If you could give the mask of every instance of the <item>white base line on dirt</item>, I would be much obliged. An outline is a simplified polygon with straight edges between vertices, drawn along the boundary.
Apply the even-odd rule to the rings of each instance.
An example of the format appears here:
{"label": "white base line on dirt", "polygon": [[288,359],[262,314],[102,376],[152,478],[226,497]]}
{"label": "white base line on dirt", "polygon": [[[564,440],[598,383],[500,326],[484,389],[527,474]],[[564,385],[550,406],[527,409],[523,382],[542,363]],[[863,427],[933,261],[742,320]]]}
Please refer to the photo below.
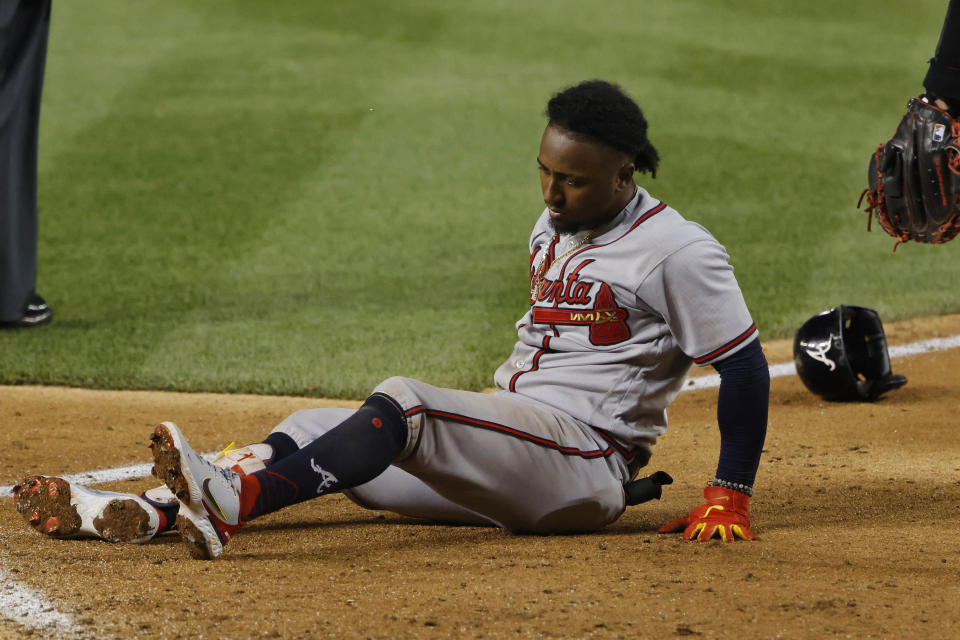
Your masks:
{"label": "white base line on dirt", "polygon": [[[906,344],[888,347],[888,351],[891,359],[924,353],[945,350],[960,347],[960,334],[943,338],[929,339]],[[696,390],[719,387],[720,375],[715,373],[688,379],[684,384],[682,391]],[[769,369],[771,378],[797,374],[793,362],[779,364],[771,365]]]}
{"label": "white base line on dirt", "polygon": [[75,637],[79,629],[70,615],[59,611],[43,594],[14,580],[0,566],[0,616],[26,628],[43,632],[43,636],[62,638]]}
{"label": "white base line on dirt", "polygon": [[[151,474],[152,464],[135,465],[62,476],[68,482],[90,485],[122,480],[143,478]],[[960,347],[960,334],[943,338],[928,339],[906,344],[888,347],[888,352],[892,359],[923,353],[947,350]],[[687,391],[719,387],[720,374],[710,374],[689,379],[684,383],[682,391]],[[769,369],[771,378],[796,374],[795,366],[793,362],[771,365]],[[11,496],[13,487],[0,485],[0,497]],[[208,459],[212,459],[215,453],[208,453],[203,456]]]}
{"label": "white base line on dirt", "polygon": [[[55,606],[47,600],[44,594],[14,580],[0,567],[0,618],[11,620],[25,628],[40,632],[47,637],[67,638],[76,636],[79,629],[70,615],[57,610]],[[152,464],[141,464],[129,466],[62,476],[68,482],[89,485],[121,480],[147,477],[151,474]],[[0,486],[0,498],[12,494],[13,486]],[[205,458],[212,459],[216,453],[203,454]]]}
{"label": "white base line on dirt", "polygon": [[[68,637],[77,633],[77,628],[71,616],[58,611],[42,594],[11,579],[0,566],[0,616],[32,629],[51,632],[60,637]],[[135,465],[63,476],[70,482],[90,485],[127,479],[137,479],[150,476],[152,464]],[[960,335],[943,338],[925,340],[889,348],[890,357],[895,358],[922,353],[945,350],[960,347]],[[683,387],[683,391],[719,387],[720,378],[717,373],[688,380]],[[770,377],[778,377],[795,374],[795,365],[791,362],[770,366]],[[0,486],[0,497],[12,495],[13,486]],[[215,454],[204,454],[209,460]]]}
{"label": "white base line on dirt", "polygon": [[[71,482],[87,485],[130,479],[137,479],[150,476],[152,464],[136,465],[69,475],[62,477]],[[960,334],[943,338],[928,339],[906,344],[888,347],[888,351],[891,359],[930,352],[941,351],[960,347]],[[719,387],[720,382],[720,374],[710,374],[686,380],[681,391],[687,391]],[[795,366],[793,362],[771,365],[769,369],[771,378],[796,374]],[[0,497],[9,496],[12,492],[13,486],[0,486]],[[203,456],[211,460],[215,453],[208,453]]]}
{"label": "white base line on dirt", "polygon": [[[59,476],[71,483],[86,485],[92,485],[123,480],[144,478],[151,475],[152,464],[147,463],[123,467]],[[0,486],[0,497],[12,496],[13,486]],[[204,458],[211,460],[215,457],[216,453],[202,454]]]}

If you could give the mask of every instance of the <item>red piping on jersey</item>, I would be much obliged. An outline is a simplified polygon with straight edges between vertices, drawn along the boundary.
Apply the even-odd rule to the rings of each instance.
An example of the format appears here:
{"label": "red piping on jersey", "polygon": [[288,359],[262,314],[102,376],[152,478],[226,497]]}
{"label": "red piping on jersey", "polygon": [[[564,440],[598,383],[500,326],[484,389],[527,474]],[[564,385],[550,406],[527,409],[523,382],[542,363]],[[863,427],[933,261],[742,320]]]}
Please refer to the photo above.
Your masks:
{"label": "red piping on jersey", "polygon": [[592,427],[596,433],[606,441],[620,453],[629,462],[635,457],[638,450],[636,447],[628,449],[623,446],[617,441],[603,431],[594,427]]}
{"label": "red piping on jersey", "polygon": [[421,405],[418,405],[409,409],[404,412],[404,417],[408,418],[414,415],[416,415],[425,411],[425,407]]}
{"label": "red piping on jersey", "polygon": [[703,364],[721,355],[746,340],[757,328],[754,322],[747,330],[726,344],[705,355],[694,359],[695,364]]}
{"label": "red piping on jersey", "polygon": [[559,243],[559,235],[555,233],[548,248],[548,255],[551,262],[555,257],[555,251],[556,247]]}
{"label": "red piping on jersey", "polygon": [[537,247],[534,251],[530,256],[529,262],[530,268],[531,280],[533,276],[533,264],[535,260],[537,255],[541,252],[542,247]]}
{"label": "red piping on jersey", "polygon": [[635,447],[628,449],[612,437],[596,427],[591,427],[595,433],[611,445],[605,449],[586,452],[570,447],[562,447],[553,441],[538,437],[504,425],[443,411],[426,409],[423,405],[418,405],[403,412],[406,418],[423,413],[431,417],[441,418],[464,424],[485,428],[530,441],[559,451],[567,455],[579,455],[586,458],[606,457],[614,450],[621,454],[628,462],[634,458],[639,449]]}
{"label": "red piping on jersey", "polygon": [[540,446],[555,450],[564,455],[575,456],[588,459],[608,457],[617,449],[612,445],[606,448],[586,451],[574,447],[564,446],[554,441],[531,434],[512,427],[489,421],[444,411],[427,409],[422,406],[418,406],[406,411],[405,415],[409,416],[424,413],[430,417],[438,418],[492,431],[527,441]]}
{"label": "red piping on jersey", "polygon": [[667,205],[665,202],[661,202],[640,216],[637,221],[633,224],[628,232],[633,230],[642,223],[654,215],[665,209]]}
{"label": "red piping on jersey", "polygon": [[531,255],[530,258],[530,271],[531,283],[534,276],[533,264],[539,252],[543,249],[545,254],[543,259],[544,263],[543,268],[545,270],[549,268],[554,259],[556,246],[559,242],[559,236],[555,234],[545,249],[542,247],[537,247]]}
{"label": "red piping on jersey", "polygon": [[[590,249],[609,245],[618,241],[636,229],[641,224],[656,214],[667,208],[666,202],[661,202],[642,214],[640,216],[631,227],[620,236],[610,242],[598,244],[591,244],[583,247],[566,258],[566,262],[562,268],[561,275],[565,270],[566,266],[573,258]],[[555,247],[559,239],[556,234],[548,248],[548,255],[551,261],[553,260]]]}
{"label": "red piping on jersey", "polygon": [[620,236],[609,242],[588,245],[571,254],[566,260],[565,264],[585,251],[595,248],[610,245],[620,240],[633,231],[644,222],[656,214],[664,210],[667,206],[665,202],[660,203],[642,214],[632,226]]}
{"label": "red piping on jersey", "polygon": [[545,336],[542,345],[541,349],[537,351],[532,360],[532,365],[530,369],[525,371],[518,371],[511,379],[509,385],[509,390],[515,393],[517,380],[522,374],[538,370],[539,361],[543,354],[549,350],[549,344],[551,336]]}

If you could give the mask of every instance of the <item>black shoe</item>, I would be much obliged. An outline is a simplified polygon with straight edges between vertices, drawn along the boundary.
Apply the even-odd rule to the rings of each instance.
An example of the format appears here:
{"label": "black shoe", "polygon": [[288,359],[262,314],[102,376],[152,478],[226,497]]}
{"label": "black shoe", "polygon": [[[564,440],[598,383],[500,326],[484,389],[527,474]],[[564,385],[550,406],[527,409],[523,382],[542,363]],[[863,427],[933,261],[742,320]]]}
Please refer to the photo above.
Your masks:
{"label": "black shoe", "polygon": [[47,325],[51,323],[53,319],[53,312],[42,297],[36,294],[32,294],[29,298],[25,307],[22,318],[18,321],[0,323],[0,328],[5,329],[17,329],[37,327]]}

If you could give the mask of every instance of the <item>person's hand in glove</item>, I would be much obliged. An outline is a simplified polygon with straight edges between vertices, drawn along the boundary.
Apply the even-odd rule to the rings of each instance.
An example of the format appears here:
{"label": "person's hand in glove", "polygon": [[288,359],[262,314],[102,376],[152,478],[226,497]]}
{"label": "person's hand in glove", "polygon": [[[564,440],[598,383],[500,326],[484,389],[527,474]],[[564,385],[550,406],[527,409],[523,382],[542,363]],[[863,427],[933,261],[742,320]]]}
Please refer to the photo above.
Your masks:
{"label": "person's hand in glove", "polygon": [[689,515],[671,522],[659,528],[657,533],[674,533],[682,531],[684,539],[705,541],[717,536],[724,541],[732,541],[738,538],[745,540],[753,540],[757,538],[750,528],[748,513],[750,497],[746,494],[735,490],[717,486],[708,486],[703,490],[706,503],[694,509]]}

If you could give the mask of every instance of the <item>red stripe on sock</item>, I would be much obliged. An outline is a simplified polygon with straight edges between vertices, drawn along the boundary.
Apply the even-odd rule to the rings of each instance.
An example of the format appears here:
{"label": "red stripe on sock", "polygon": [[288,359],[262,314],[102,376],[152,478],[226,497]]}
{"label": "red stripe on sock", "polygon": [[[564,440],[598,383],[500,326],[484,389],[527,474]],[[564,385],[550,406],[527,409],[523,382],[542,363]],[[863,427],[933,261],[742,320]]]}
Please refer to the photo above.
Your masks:
{"label": "red stripe on sock", "polygon": [[261,486],[259,480],[252,475],[242,475],[240,479],[241,483],[240,502],[240,518],[243,522],[252,509],[261,493]]}
{"label": "red stripe on sock", "polygon": [[152,505],[149,505],[155,510],[159,517],[159,522],[157,532],[157,534],[164,532],[170,528],[165,512],[157,508]]}

